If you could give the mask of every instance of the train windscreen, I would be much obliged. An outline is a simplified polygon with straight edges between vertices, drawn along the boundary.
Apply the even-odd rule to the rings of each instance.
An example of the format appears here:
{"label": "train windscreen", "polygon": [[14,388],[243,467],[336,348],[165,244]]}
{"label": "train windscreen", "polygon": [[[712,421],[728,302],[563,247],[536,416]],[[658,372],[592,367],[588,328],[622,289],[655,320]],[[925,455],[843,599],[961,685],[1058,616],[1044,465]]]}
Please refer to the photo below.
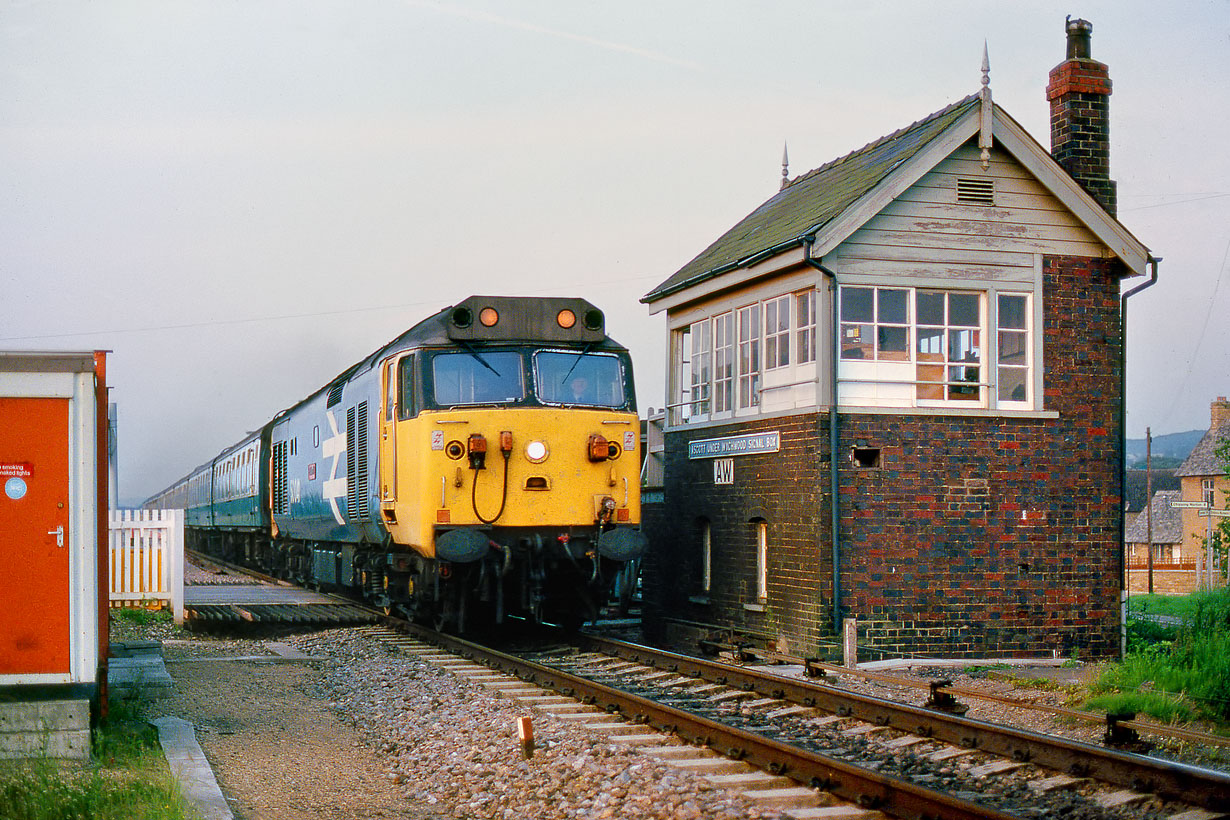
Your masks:
{"label": "train windscreen", "polygon": [[594,353],[584,354],[556,351],[538,351],[534,357],[536,392],[541,401],[549,403],[616,408],[625,406],[624,383],[622,368],[618,357],[607,354]]}
{"label": "train windscreen", "polygon": [[524,398],[523,359],[521,353],[512,351],[475,351],[471,352],[438,354],[433,359],[434,402],[439,406],[515,403]]}

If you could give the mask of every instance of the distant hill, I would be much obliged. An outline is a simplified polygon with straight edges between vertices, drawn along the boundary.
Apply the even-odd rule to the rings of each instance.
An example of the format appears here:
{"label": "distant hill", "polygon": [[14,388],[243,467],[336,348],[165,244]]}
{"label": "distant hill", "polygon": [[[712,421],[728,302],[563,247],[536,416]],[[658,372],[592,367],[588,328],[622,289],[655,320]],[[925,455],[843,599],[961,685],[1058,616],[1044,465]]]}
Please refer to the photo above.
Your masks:
{"label": "distant hill", "polygon": [[[1152,456],[1155,468],[1163,465],[1176,467],[1189,455],[1206,431],[1202,430],[1195,430],[1186,432],[1168,434],[1152,437]],[[1144,468],[1146,453],[1146,439],[1127,439],[1126,461],[1128,467]],[[1170,465],[1166,462],[1174,460]],[[1158,459],[1163,459],[1160,465]]]}

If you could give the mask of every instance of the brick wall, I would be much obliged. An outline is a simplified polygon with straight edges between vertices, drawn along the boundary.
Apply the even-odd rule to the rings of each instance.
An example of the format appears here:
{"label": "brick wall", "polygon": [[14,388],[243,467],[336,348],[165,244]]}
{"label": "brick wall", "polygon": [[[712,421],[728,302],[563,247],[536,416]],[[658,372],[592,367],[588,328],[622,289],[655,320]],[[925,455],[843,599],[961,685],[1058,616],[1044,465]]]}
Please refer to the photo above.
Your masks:
{"label": "brick wall", "polygon": [[[1056,651],[1088,657],[1112,656],[1118,648],[1119,534],[1119,407],[1118,262],[1049,256],[1043,262],[1045,404],[1059,419],[983,418],[966,416],[841,414],[839,423],[840,509],[843,614],[860,620],[860,643],[890,651],[990,657]],[[661,630],[663,617],[730,626],[797,653],[814,654],[831,631],[832,585],[828,514],[828,438],[826,413],[810,414],[668,433],[666,440],[666,520],[653,537],[654,547],[644,569],[648,628]],[[711,460],[688,460],[688,441],[768,430],[781,431],[780,453],[735,457],[735,485],[714,486]],[[756,545],[753,518],[769,522],[769,597],[764,612],[754,611]],[[699,526],[700,519],[711,522],[713,553],[712,588],[706,603],[699,600]],[[855,446],[880,447],[880,467],[856,469],[848,456]]]}

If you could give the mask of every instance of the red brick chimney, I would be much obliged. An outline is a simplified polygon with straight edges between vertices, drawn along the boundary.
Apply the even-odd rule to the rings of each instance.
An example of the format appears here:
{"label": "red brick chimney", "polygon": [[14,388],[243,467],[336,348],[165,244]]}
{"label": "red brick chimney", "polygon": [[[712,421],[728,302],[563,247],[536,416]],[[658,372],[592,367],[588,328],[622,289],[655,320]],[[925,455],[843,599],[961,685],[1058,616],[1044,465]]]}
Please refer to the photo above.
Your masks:
{"label": "red brick chimney", "polygon": [[1223,395],[1211,403],[1211,427],[1216,428],[1230,421],[1230,403]]}
{"label": "red brick chimney", "polygon": [[1092,59],[1090,55],[1092,24],[1085,20],[1069,18],[1066,22],[1067,42],[1067,59],[1050,71],[1047,98],[1050,103],[1051,137],[1051,154],[1058,163],[1067,170],[1104,209],[1113,216],[1117,213],[1116,183],[1109,178],[1109,98],[1112,92],[1107,66]]}

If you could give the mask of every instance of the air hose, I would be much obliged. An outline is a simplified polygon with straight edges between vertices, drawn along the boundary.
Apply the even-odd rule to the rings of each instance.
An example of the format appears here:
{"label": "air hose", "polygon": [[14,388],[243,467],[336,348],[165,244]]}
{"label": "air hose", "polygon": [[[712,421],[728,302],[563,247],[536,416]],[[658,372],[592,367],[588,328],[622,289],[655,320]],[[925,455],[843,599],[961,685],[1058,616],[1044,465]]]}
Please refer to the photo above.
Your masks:
{"label": "air hose", "polygon": [[495,516],[489,519],[484,517],[477,509],[476,494],[477,486],[478,468],[474,467],[474,477],[472,485],[472,508],[476,517],[484,524],[491,524],[498,520],[502,515],[506,506],[508,482],[508,471],[511,452],[506,450],[502,452],[504,463],[503,487],[500,507]]}

